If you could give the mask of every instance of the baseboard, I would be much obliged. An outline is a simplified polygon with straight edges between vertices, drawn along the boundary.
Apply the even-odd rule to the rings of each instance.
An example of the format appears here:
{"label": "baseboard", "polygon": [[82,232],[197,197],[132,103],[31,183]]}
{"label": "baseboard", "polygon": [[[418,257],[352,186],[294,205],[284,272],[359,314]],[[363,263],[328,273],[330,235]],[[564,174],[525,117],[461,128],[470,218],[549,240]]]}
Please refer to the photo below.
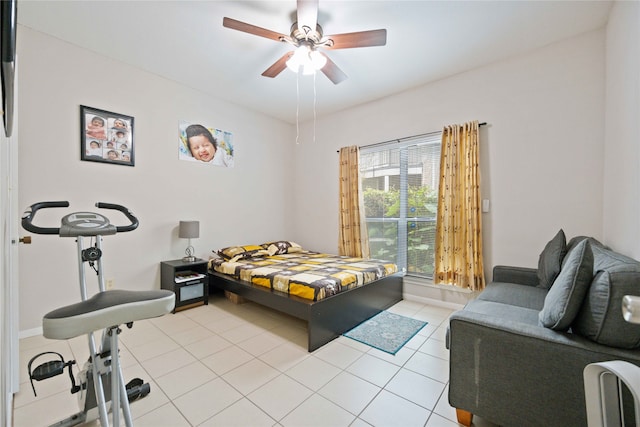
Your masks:
{"label": "baseboard", "polygon": [[39,328],[35,328],[23,331],[19,331],[19,339],[27,338],[35,336],[42,335],[43,331],[42,327],[37,327]]}
{"label": "baseboard", "polygon": [[450,285],[434,285],[426,281],[420,281],[413,278],[405,279],[403,292],[407,299],[413,299],[413,300],[455,309],[460,308],[476,297],[479,293],[467,289],[463,289]]}
{"label": "baseboard", "polygon": [[411,301],[414,301],[435,306],[456,310],[460,310],[460,309],[464,308],[464,304],[460,304],[431,298],[418,296],[411,294],[403,294],[403,299]]}

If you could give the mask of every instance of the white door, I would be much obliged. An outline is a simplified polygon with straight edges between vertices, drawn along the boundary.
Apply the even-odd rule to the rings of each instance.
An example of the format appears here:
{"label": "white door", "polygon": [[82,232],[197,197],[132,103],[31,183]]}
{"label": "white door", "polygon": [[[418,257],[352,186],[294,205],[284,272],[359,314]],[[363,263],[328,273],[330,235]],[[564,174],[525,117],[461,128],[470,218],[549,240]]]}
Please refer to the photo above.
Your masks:
{"label": "white door", "polygon": [[[0,405],[0,426],[12,426],[13,393],[18,392],[19,382],[18,364],[19,359],[18,340],[18,240],[19,224],[17,182],[18,184],[17,107],[16,102],[12,136],[7,138],[2,125],[0,125],[0,237],[2,243],[0,247],[0,361],[0,389],[2,401]],[[2,120],[0,115],[0,124]]]}

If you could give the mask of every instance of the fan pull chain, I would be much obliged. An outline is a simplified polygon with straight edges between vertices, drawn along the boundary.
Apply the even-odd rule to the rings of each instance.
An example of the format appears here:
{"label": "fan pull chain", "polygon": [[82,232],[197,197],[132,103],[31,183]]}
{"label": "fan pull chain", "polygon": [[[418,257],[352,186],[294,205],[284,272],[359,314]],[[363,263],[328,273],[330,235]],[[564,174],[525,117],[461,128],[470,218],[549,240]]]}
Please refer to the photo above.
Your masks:
{"label": "fan pull chain", "polygon": [[296,145],[299,145],[299,73],[296,73]]}
{"label": "fan pull chain", "polygon": [[[313,72],[313,138],[312,140],[314,144],[316,141],[316,131],[317,113],[316,109],[317,105],[317,97],[316,78],[317,72]],[[300,73],[296,73],[296,145],[299,145],[299,121],[300,99],[299,80],[300,82]]]}
{"label": "fan pull chain", "polygon": [[316,85],[316,79],[317,71],[312,75],[314,75],[313,80],[313,89],[314,93],[313,106],[313,142],[315,145],[316,139],[316,106],[317,100]]}

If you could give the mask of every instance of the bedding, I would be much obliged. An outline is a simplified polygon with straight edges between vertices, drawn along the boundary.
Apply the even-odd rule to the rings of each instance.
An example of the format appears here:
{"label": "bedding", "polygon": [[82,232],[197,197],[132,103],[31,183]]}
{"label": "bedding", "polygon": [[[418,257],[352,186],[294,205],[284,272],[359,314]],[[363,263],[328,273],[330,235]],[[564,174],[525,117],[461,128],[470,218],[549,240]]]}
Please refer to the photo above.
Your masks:
{"label": "bedding", "polygon": [[259,245],[247,245],[243,246],[232,246],[221,249],[216,253],[224,259],[235,261],[241,259],[269,255],[269,253],[263,246]]}
{"label": "bedding", "polygon": [[[263,251],[258,250],[245,257],[236,256],[211,259],[209,265],[210,270],[225,274],[240,280],[313,301],[319,301],[343,291],[359,287],[397,272],[397,266],[387,261],[332,255],[304,250],[297,245],[290,245],[288,251],[273,251],[273,243],[253,247],[261,247]],[[263,254],[270,245],[274,255]]]}

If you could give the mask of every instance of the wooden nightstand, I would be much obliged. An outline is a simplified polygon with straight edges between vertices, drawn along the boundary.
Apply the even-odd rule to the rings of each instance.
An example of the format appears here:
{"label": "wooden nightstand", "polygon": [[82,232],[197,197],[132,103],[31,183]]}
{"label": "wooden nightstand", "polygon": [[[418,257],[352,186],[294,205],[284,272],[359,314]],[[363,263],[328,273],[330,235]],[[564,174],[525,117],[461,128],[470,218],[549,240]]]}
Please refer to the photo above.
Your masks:
{"label": "wooden nightstand", "polygon": [[208,261],[201,259],[197,259],[193,262],[186,262],[181,259],[161,262],[161,288],[173,291],[176,295],[175,307],[172,313],[208,303],[208,275],[207,273]]}

